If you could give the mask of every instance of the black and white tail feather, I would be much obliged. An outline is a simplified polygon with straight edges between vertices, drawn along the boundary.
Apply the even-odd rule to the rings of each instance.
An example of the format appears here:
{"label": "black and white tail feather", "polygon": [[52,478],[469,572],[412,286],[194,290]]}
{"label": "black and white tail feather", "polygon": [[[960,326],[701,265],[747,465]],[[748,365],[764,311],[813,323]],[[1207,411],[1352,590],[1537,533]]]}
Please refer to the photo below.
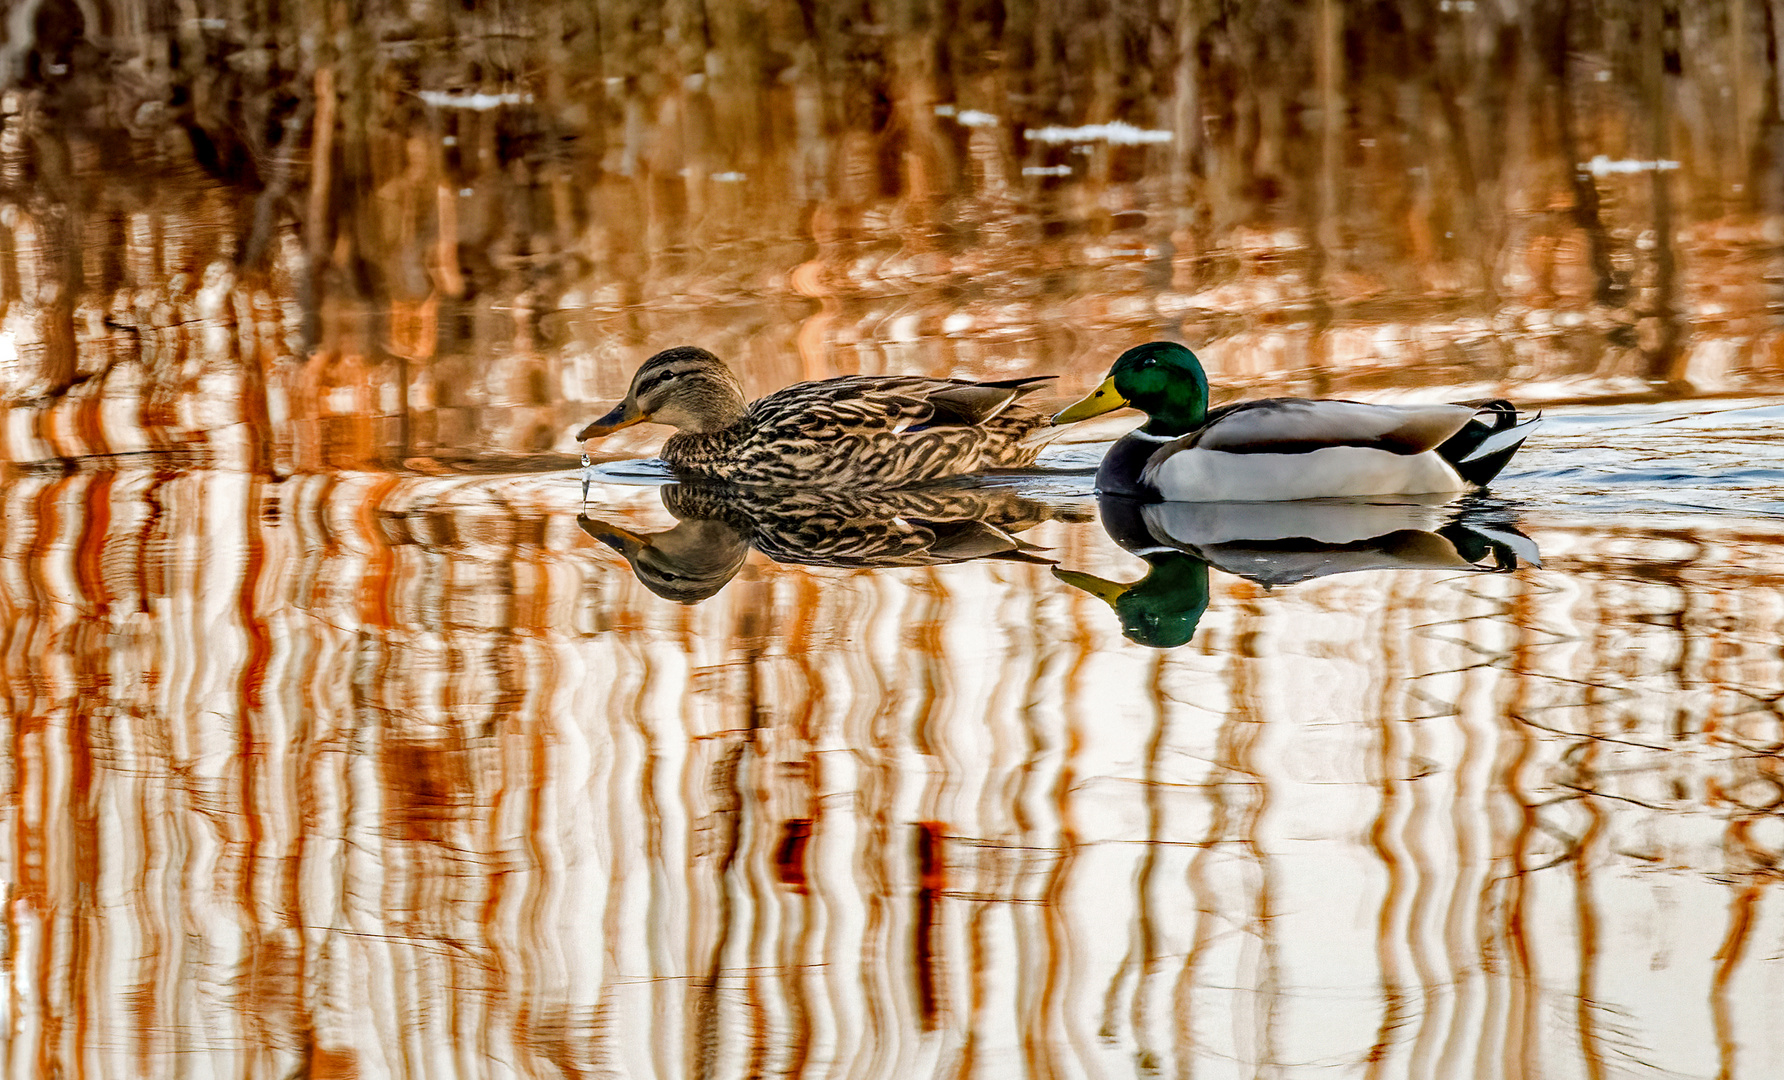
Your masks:
{"label": "black and white tail feather", "polygon": [[1485,486],[1501,472],[1541,420],[1540,412],[1520,421],[1516,407],[1506,399],[1496,398],[1455,403],[1476,408],[1476,416],[1459,431],[1437,447],[1436,452],[1466,481],[1477,486]]}

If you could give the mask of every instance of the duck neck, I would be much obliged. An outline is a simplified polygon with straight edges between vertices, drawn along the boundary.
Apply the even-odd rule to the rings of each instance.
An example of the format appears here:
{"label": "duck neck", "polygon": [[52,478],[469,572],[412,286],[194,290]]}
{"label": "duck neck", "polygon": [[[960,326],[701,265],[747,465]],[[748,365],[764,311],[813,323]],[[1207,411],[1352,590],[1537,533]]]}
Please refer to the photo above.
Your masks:
{"label": "duck neck", "polygon": [[1176,609],[1199,611],[1207,606],[1210,597],[1207,561],[1185,552],[1170,551],[1148,556],[1146,560],[1151,568],[1149,573],[1132,591]]}
{"label": "duck neck", "polygon": [[1200,426],[1204,413],[1191,419],[1176,417],[1163,417],[1153,416],[1138,430],[1161,439],[1173,439],[1186,435]]}
{"label": "duck neck", "polygon": [[733,388],[727,387],[731,392],[714,398],[708,401],[702,415],[702,424],[696,431],[705,434],[718,434],[730,431],[741,426],[747,414],[748,406],[742,395]]}
{"label": "duck neck", "polygon": [[1209,603],[1208,563],[1184,552],[1146,558],[1152,569],[1146,578],[1130,587],[1116,604],[1126,634],[1131,640],[1153,647],[1170,648],[1185,644],[1191,639]]}
{"label": "duck neck", "polygon": [[1147,413],[1149,419],[1139,430],[1154,437],[1177,438],[1201,427],[1206,418],[1209,393],[1207,379],[1198,366],[1184,372],[1143,401],[1132,402]]}
{"label": "duck neck", "polygon": [[701,432],[679,431],[667,439],[659,452],[661,459],[677,471],[712,477],[724,477],[727,472],[725,467],[735,446],[748,435],[748,426],[741,419],[728,427],[714,431]]}
{"label": "duck neck", "polygon": [[670,424],[687,433],[699,435],[716,435],[725,433],[743,423],[748,412],[748,405],[735,381],[726,371],[723,377],[706,378],[685,386],[675,398],[655,410],[651,418],[656,422]]}

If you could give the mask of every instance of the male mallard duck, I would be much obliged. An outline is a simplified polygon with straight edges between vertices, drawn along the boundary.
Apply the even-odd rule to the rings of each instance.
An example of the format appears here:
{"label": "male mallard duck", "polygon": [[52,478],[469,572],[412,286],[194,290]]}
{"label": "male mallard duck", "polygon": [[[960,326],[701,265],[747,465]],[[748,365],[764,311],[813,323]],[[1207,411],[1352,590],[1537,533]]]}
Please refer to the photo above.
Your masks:
{"label": "male mallard duck", "polygon": [[1083,572],[1053,569],[1055,577],[1108,603],[1120,617],[1124,635],[1141,644],[1167,649],[1189,642],[1209,602],[1208,568],[1212,567],[1269,586],[1287,585],[1319,577],[1367,570],[1436,570],[1473,573],[1506,573],[1525,565],[1541,566],[1537,545],[1491,508],[1467,507],[1458,510],[1431,503],[1330,500],[1269,503],[1139,502],[1131,498],[1103,495],[1098,501],[1104,528],[1120,546],[1147,561],[1149,573],[1131,583],[1112,582]]}
{"label": "male mallard duck", "polygon": [[1520,422],[1515,407],[1501,399],[1452,404],[1384,405],[1349,401],[1276,398],[1235,403],[1210,410],[1208,379],[1193,352],[1178,343],[1152,342],[1123,352],[1096,391],[1054,416],[1055,423],[1075,422],[1130,405],[1148,413],[1148,422],[1116,443],[1104,457],[1096,481],[1099,492],[1165,501],[1276,501],[1331,497],[1459,492],[1488,483],[1501,470],[1529,433],[1536,417]]}
{"label": "male mallard duck", "polygon": [[1048,426],[1046,417],[1014,402],[1051,376],[984,382],[909,376],[853,376],[799,383],[747,404],[737,379],[721,361],[704,349],[683,346],[657,353],[639,368],[622,403],[576,435],[582,441],[646,420],[680,428],[663,446],[659,456],[676,472],[748,484],[896,487],[992,469],[1031,465],[1044,439],[1025,439]]}

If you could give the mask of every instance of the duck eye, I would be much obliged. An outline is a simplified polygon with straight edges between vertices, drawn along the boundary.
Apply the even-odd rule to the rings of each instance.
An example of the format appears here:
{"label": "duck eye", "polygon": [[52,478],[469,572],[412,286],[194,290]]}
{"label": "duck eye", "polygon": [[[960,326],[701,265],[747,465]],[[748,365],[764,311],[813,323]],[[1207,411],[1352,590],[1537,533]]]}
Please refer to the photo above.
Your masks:
{"label": "duck eye", "polygon": [[656,389],[676,379],[681,372],[671,370],[656,373],[641,382],[639,388],[640,394]]}

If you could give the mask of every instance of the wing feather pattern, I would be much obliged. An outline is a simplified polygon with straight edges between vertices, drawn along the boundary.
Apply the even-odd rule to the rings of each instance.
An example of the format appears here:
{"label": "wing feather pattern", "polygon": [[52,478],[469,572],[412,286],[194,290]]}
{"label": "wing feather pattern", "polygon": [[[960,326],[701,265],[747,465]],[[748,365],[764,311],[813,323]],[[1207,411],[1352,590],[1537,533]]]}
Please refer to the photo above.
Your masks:
{"label": "wing feather pattern", "polygon": [[1023,439],[1047,425],[1045,417],[1015,403],[1051,377],[1029,378],[983,383],[915,376],[850,376],[795,385],[754,401],[739,426],[722,432],[677,434],[665,443],[661,455],[675,469],[742,483],[837,486],[851,484],[908,485],[985,469],[1021,467],[1032,462],[1039,446]]}
{"label": "wing feather pattern", "polygon": [[1419,454],[1437,447],[1468,423],[1476,409],[1459,405],[1383,405],[1341,400],[1313,400],[1280,398],[1244,402],[1213,411],[1202,428],[1181,442],[1181,447],[1241,454],[1296,454],[1337,446],[1369,447],[1403,455]]}

